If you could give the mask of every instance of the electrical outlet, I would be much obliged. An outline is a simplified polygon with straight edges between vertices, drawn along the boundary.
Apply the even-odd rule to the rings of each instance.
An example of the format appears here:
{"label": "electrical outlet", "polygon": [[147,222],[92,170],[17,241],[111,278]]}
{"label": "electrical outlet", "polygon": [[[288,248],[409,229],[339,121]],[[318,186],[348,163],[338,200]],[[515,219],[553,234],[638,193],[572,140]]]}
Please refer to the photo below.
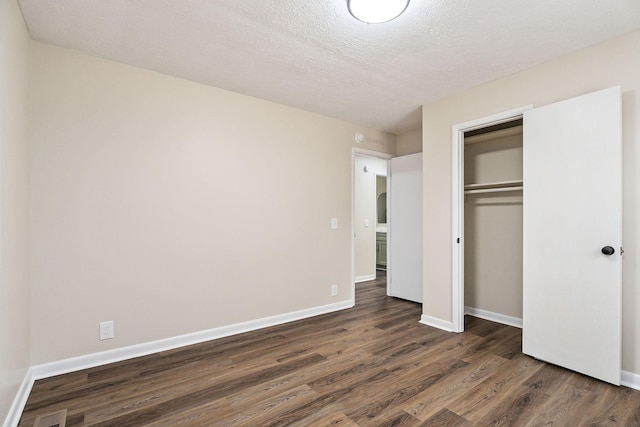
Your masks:
{"label": "electrical outlet", "polygon": [[338,285],[336,284],[332,284],[331,287],[331,296],[337,296],[338,294]]}
{"label": "electrical outlet", "polygon": [[99,340],[103,340],[110,339],[114,338],[114,322],[112,321],[107,321],[105,322],[100,322],[99,327]]}

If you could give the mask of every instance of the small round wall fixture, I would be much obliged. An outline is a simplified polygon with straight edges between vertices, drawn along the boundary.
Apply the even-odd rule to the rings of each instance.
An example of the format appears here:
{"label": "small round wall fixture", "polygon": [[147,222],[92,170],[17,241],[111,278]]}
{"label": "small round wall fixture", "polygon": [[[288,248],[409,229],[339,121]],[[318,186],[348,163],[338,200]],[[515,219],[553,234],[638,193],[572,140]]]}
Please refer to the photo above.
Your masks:
{"label": "small round wall fixture", "polygon": [[372,24],[388,22],[396,18],[404,12],[409,4],[409,0],[347,0],[348,9],[352,16],[363,22]]}

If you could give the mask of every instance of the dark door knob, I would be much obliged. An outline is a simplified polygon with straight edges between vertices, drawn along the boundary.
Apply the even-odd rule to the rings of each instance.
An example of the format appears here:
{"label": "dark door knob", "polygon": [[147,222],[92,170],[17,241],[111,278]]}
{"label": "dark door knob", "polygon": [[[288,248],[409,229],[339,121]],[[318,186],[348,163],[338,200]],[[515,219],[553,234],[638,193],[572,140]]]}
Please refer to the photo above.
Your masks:
{"label": "dark door knob", "polygon": [[615,249],[613,247],[609,246],[606,246],[602,248],[601,252],[605,255],[609,256],[614,254],[615,253]]}

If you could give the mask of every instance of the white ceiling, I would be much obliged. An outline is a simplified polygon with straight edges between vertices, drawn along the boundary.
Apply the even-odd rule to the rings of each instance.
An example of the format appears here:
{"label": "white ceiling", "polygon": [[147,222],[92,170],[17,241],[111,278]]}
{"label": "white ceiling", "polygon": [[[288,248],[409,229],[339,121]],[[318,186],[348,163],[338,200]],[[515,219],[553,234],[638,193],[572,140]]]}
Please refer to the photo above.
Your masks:
{"label": "white ceiling", "polygon": [[33,39],[244,94],[265,99],[399,134],[420,126],[420,105],[524,69],[567,53],[640,28],[640,0],[412,0],[404,15],[389,23],[368,25],[354,19],[349,14],[344,0],[18,0]]}

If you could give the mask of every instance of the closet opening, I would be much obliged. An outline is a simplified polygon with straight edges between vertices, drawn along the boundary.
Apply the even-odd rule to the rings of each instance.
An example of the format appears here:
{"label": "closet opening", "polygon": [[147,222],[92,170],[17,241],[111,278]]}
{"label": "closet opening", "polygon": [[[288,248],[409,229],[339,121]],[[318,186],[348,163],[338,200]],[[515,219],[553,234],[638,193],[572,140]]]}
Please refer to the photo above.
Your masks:
{"label": "closet opening", "polygon": [[523,263],[523,188],[525,184],[523,180],[523,113],[533,107],[527,106],[453,126],[453,168],[452,287],[452,316],[451,331],[464,332],[464,316],[469,315],[522,328]]}
{"label": "closet opening", "polygon": [[464,181],[464,240],[464,268],[464,314],[522,328],[523,262],[523,134],[522,119],[464,132]]}

